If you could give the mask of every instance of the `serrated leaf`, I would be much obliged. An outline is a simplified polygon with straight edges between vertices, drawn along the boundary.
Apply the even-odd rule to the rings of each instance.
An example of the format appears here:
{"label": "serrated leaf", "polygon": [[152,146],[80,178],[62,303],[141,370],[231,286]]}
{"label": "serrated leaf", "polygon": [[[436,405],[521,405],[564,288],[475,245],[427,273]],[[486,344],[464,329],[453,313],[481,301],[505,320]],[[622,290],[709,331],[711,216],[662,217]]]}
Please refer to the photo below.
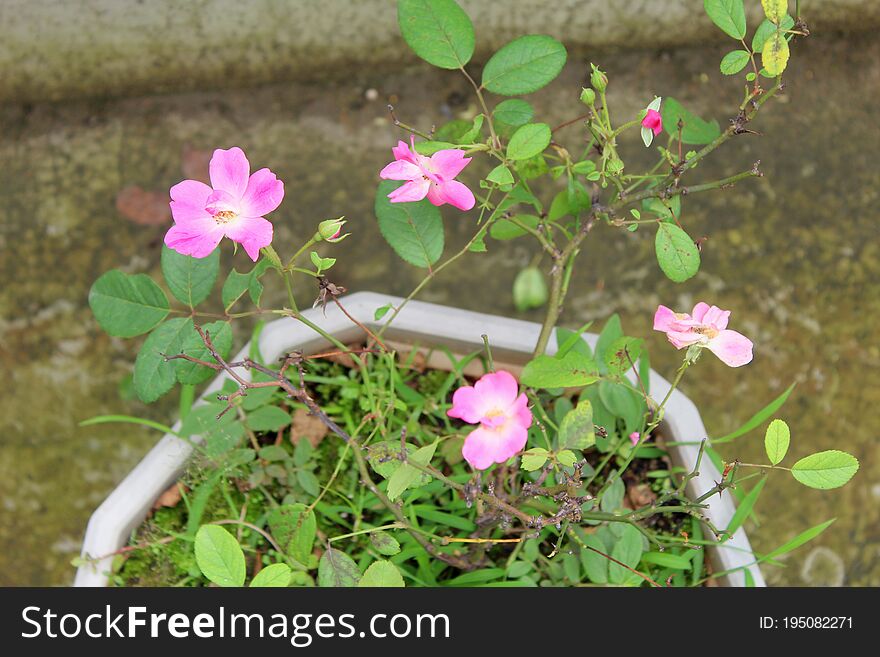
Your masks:
{"label": "serrated leaf", "polygon": [[297,503],[279,506],[272,509],[269,513],[267,520],[272,534],[283,550],[301,564],[307,564],[313,549],[317,528],[314,512],[303,504]]}
{"label": "serrated leaf", "polygon": [[152,403],[171,389],[176,381],[175,363],[164,360],[166,355],[174,355],[180,352],[184,342],[195,329],[191,318],[173,318],[161,324],[153,330],[142,345],[135,362],[133,380],[134,389],[138,397],[145,403]]}
{"label": "serrated leaf", "polygon": [[584,399],[579,402],[576,407],[567,413],[560,424],[558,434],[560,447],[564,449],[585,450],[595,444],[595,438],[593,421],[592,406],[589,400]]}
{"label": "serrated leaf", "polygon": [[686,281],[698,272],[700,264],[700,254],[692,238],[683,230],[674,224],[661,222],[657,226],[657,232],[655,240],[655,249],[659,267],[670,280],[680,283]]}
{"label": "serrated leaf", "polygon": [[503,95],[520,95],[534,92],[547,84],[557,77],[565,63],[567,55],[565,47],[558,41],[550,36],[540,35],[527,35],[511,41],[496,52],[489,60],[483,70],[482,84],[488,91]]}
{"label": "serrated leaf", "polygon": [[532,448],[523,452],[521,459],[521,468],[527,471],[533,471],[543,467],[547,460],[549,454],[545,448]]}
{"label": "serrated leaf", "polygon": [[535,156],[543,152],[549,144],[552,137],[550,127],[544,123],[525,124],[514,132],[507,147],[507,157],[512,160],[524,160]]}
{"label": "serrated leaf", "polygon": [[675,98],[667,97],[661,108],[662,124],[669,133],[677,138],[678,134],[678,121],[682,120],[683,126],[681,136],[682,142],[686,144],[699,145],[708,144],[721,135],[721,130],[716,120],[706,121],[685,109]]}
{"label": "serrated leaf", "polygon": [[116,337],[133,337],[148,332],[165,319],[169,312],[168,300],[161,288],[146,274],[127,275],[118,270],[111,270],[99,277],[92,286],[89,293],[89,304],[96,319],[104,331]]}
{"label": "serrated leaf", "polygon": [[[765,19],[758,27],[753,37],[751,47],[753,52],[761,52],[766,41],[769,37],[777,31],[777,26]],[[784,32],[793,28],[795,23],[793,18],[788,14],[781,21],[780,29]]]}
{"label": "serrated leaf", "polygon": [[194,547],[196,562],[203,575],[212,582],[222,587],[239,587],[243,586],[246,574],[246,567],[244,555],[236,539],[225,528],[215,525],[203,525],[196,534]]}
{"label": "serrated leaf", "polygon": [[439,209],[426,200],[412,203],[391,203],[387,195],[401,184],[395,181],[384,181],[379,184],[375,201],[375,211],[381,232],[386,241],[403,260],[419,267],[428,268],[438,260],[442,254],[444,245],[444,228]]}
{"label": "serrated leaf", "polygon": [[746,20],[743,0],[704,0],[704,9],[712,21],[717,26],[728,35],[735,39],[743,39],[746,33]]}
{"label": "serrated leaf", "polygon": [[203,258],[195,258],[191,256],[181,254],[163,245],[161,255],[161,267],[163,275],[171,292],[179,301],[192,307],[204,301],[210,293],[219,274],[220,258],[220,248],[216,248],[211,254]]}
{"label": "serrated leaf", "polygon": [[575,453],[570,450],[566,449],[561,451],[556,454],[556,460],[562,465],[568,467],[573,467],[578,459]]}
{"label": "serrated leaf", "polygon": [[561,358],[557,358],[545,355],[540,355],[530,361],[523,369],[521,377],[521,384],[535,388],[562,388],[586,386],[598,380],[598,369],[594,361],[585,355],[576,352],[570,351]]}
{"label": "serrated leaf", "polygon": [[801,459],[792,466],[791,472],[795,479],[808,487],[826,490],[840,487],[847,483],[856,473],[859,468],[859,461],[851,454],[838,450],[827,450],[810,455]]}
{"label": "serrated leaf", "polygon": [[493,169],[486,177],[487,181],[493,182],[499,185],[512,185],[515,181],[511,171],[506,166],[502,164]]}
{"label": "serrated leaf", "polygon": [[254,577],[249,586],[252,588],[269,588],[288,587],[292,578],[292,572],[289,566],[281,563],[277,563],[265,567]]}
{"label": "serrated leaf", "polygon": [[782,74],[787,66],[790,54],[789,46],[783,32],[778,30],[771,35],[766,41],[762,49],[762,62],[764,69],[770,77],[776,77]]}
{"label": "serrated leaf", "polygon": [[323,587],[356,587],[361,579],[361,574],[355,562],[345,553],[333,548],[328,548],[320,558],[318,570],[318,586]]}
{"label": "serrated leaf", "polygon": [[394,564],[388,561],[382,560],[375,562],[369,566],[358,584],[359,587],[404,587],[405,585],[400,572]]}
{"label": "serrated leaf", "polygon": [[772,465],[776,465],[782,461],[788,451],[790,442],[790,430],[787,424],[782,420],[778,419],[774,419],[767,428],[765,435],[765,449],[768,457]]}
{"label": "serrated leaf", "polygon": [[[518,224],[521,224],[530,228],[536,229],[540,221],[539,217],[533,215],[523,214],[518,214],[508,219],[499,219],[492,223],[489,230],[490,235],[493,239],[500,240],[511,240],[523,236],[529,233]],[[517,220],[514,223],[513,219]]]}
{"label": "serrated leaf", "polygon": [[392,556],[398,554],[401,550],[399,542],[389,533],[384,531],[370,532],[369,537],[370,541],[374,548],[381,554],[387,556]]}
{"label": "serrated leaf", "polygon": [[520,99],[508,99],[498,104],[492,112],[496,128],[500,128],[503,133],[511,133],[515,129],[530,122],[534,115],[534,110],[530,104]]}
{"label": "serrated leaf", "polygon": [[388,478],[387,494],[389,499],[393,501],[399,497],[406,489],[420,485],[422,478],[425,473],[409,464],[411,462],[421,465],[427,465],[432,458],[437,446],[437,441],[420,448],[411,455],[407,457],[408,463],[401,463],[400,467]]}
{"label": "serrated leaf", "polygon": [[398,22],[403,38],[418,56],[434,66],[446,69],[455,69],[466,65],[473,54],[475,43],[474,29],[470,19],[454,0],[399,0],[397,14]]}
{"label": "serrated leaf", "polygon": [[[216,375],[216,371],[211,368],[183,359],[176,359],[170,362],[174,367],[178,381],[184,384],[199,384]],[[230,323],[226,321],[216,321],[203,326],[217,352],[225,359],[231,351],[233,337]],[[206,362],[215,362],[204,342],[193,326],[192,332],[184,336],[179,352]]]}
{"label": "serrated leaf", "polygon": [[768,21],[775,25],[780,25],[781,22],[787,14],[788,4],[788,0],[760,0],[766,17]]}
{"label": "serrated leaf", "polygon": [[750,60],[750,55],[748,51],[739,49],[729,52],[723,57],[720,63],[720,70],[722,74],[729,75],[733,75],[743,70]]}

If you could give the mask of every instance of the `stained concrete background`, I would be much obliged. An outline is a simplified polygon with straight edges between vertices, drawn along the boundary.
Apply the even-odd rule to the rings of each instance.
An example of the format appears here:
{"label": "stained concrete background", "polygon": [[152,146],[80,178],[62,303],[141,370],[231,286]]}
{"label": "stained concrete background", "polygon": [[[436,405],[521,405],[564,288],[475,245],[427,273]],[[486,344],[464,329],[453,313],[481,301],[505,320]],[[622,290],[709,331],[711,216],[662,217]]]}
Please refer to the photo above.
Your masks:
{"label": "stained concrete background", "polygon": [[[65,0],[4,0],[0,5],[0,101],[41,101],[92,96],[119,96],[176,91],[221,89],[283,81],[350,75],[360,69],[395,66],[416,59],[398,36],[395,0]],[[535,30],[553,34],[570,46],[594,48],[676,46],[727,39],[708,19],[699,0],[460,0],[474,21],[478,44],[476,58],[483,58],[512,38]],[[849,28],[866,29],[880,26],[880,3],[875,0],[802,0],[799,7],[813,29],[823,32]],[[759,2],[748,2],[750,24],[756,26],[762,16]]]}
{"label": "stained concrete background", "polygon": [[[175,398],[148,407],[120,397],[119,387],[129,373],[140,340],[109,339],[95,324],[86,302],[89,285],[105,270],[119,266],[129,272],[158,273],[161,238],[168,226],[167,189],[184,177],[203,175],[211,148],[241,145],[256,166],[269,166],[286,182],[287,198],[274,216],[277,250],[288,253],[324,218],[346,214],[353,236],[333,249],[336,281],[351,288],[407,294],[423,274],[395,258],[377,231],[371,208],[378,174],[400,133],[389,123],[384,103],[394,102],[402,119],[424,128],[479,111],[460,75],[418,65],[352,68],[328,79],[162,95],[1,104],[0,112],[0,367],[6,379],[0,398],[0,585],[68,584],[87,518],[94,507],[158,438],[156,431],[120,426],[77,428],[77,422],[98,413],[130,413],[168,422],[174,415]],[[800,383],[781,415],[792,427],[792,457],[837,447],[854,451],[863,467],[850,486],[835,492],[807,491],[780,473],[767,485],[759,508],[761,524],[748,526],[756,548],[767,551],[808,526],[836,516],[839,521],[813,544],[791,555],[784,570],[765,570],[771,583],[880,585],[880,466],[876,442],[880,432],[880,364],[876,320],[880,313],[880,134],[876,123],[880,88],[880,45],[874,35],[817,31],[795,48],[785,96],[768,106],[754,126],[766,136],[742,136],[693,173],[696,182],[742,171],[760,157],[766,177],[729,190],[685,199],[683,220],[693,235],[708,236],[701,273],[683,286],[664,280],[654,261],[651,235],[597,227],[586,246],[563,320],[570,327],[620,311],[629,334],[648,337],[655,368],[670,374],[679,356],[649,326],[657,303],[683,309],[704,298],[733,311],[732,325],[756,340],[756,362],[734,371],[706,357],[683,387],[699,404],[709,431],[717,435],[735,427],[794,380]],[[739,102],[740,86],[716,72],[725,46],[599,50],[572,45],[569,65],[549,88],[530,97],[540,117],[555,125],[578,114],[586,61],[598,61],[611,74],[610,98],[616,118],[635,114],[653,94],[676,97],[695,111],[724,123]],[[502,244],[488,240],[489,253],[469,256],[461,269],[445,272],[422,294],[422,299],[504,314],[515,314],[509,292],[514,276],[535,252],[524,240]],[[449,254],[473,231],[473,216],[445,212]],[[737,441],[724,455],[758,459],[762,447],[759,432]],[[633,169],[650,156],[633,134],[620,151]],[[584,134],[574,125],[559,134],[565,144],[582,144]],[[244,256],[224,247],[224,264],[246,267]],[[475,186],[479,161],[463,178]],[[284,293],[269,282],[268,296],[280,300]],[[246,328],[235,327],[238,344],[247,339]],[[302,299],[314,292],[301,286]]]}

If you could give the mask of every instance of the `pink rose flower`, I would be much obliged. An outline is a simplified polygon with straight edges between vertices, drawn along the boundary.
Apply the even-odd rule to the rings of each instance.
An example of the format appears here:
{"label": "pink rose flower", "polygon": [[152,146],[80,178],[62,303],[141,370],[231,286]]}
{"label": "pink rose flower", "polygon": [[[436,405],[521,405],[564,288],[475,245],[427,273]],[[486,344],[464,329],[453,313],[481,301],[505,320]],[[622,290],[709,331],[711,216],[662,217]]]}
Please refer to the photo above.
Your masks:
{"label": "pink rose flower", "polygon": [[654,330],[665,332],[669,341],[678,349],[696,345],[707,348],[728,366],[739,367],[752,361],[753,342],[740,333],[726,329],[730,312],[701,302],[696,304],[691,315],[676,312],[660,304],[654,316]]}
{"label": "pink rose flower", "polygon": [[429,157],[421,155],[415,151],[414,138],[411,138],[412,150],[404,141],[399,141],[397,146],[391,149],[396,160],[383,168],[379,175],[383,179],[408,181],[387,196],[394,203],[420,201],[426,197],[433,205],[438,206],[448,203],[464,211],[470,210],[475,204],[475,197],[468,187],[453,179],[470,163],[471,159],[464,157],[464,151],[459,149],[447,149],[438,151]]}
{"label": "pink rose flower", "polygon": [[242,245],[252,261],[258,260],[260,248],[270,245],[273,234],[273,225],[262,216],[279,207],[284,195],[284,184],[267,168],[260,169],[251,175],[249,162],[240,148],[234,147],[228,150],[218,149],[214,151],[209,167],[211,186],[197,180],[185,180],[170,188],[172,215],[175,223],[165,235],[165,245],[182,254],[202,259],[212,253],[224,236]]}
{"label": "pink rose flower", "polygon": [[467,423],[480,425],[466,437],[462,451],[462,455],[472,467],[481,470],[488,468],[494,463],[503,463],[526,446],[527,430],[533,421],[525,393],[519,394],[517,380],[505,370],[483,375],[473,386],[462,386],[454,392],[452,408],[446,413],[451,417],[461,419]]}
{"label": "pink rose flower", "polygon": [[655,136],[660,134],[663,128],[662,123],[662,117],[659,110],[662,100],[660,97],[656,97],[646,108],[646,113],[641,123],[641,136],[646,147],[650,146]]}

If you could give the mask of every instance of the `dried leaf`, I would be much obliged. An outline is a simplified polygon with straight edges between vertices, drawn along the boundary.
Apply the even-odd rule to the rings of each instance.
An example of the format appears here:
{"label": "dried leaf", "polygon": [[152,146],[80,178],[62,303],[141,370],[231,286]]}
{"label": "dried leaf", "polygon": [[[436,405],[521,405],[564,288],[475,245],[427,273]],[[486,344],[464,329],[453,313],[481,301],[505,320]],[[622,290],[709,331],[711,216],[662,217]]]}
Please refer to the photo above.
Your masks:
{"label": "dried leaf", "polygon": [[305,409],[299,408],[294,411],[292,420],[291,433],[291,440],[292,444],[297,445],[302,438],[306,438],[314,449],[329,432],[328,428],[321,419],[311,414]]}

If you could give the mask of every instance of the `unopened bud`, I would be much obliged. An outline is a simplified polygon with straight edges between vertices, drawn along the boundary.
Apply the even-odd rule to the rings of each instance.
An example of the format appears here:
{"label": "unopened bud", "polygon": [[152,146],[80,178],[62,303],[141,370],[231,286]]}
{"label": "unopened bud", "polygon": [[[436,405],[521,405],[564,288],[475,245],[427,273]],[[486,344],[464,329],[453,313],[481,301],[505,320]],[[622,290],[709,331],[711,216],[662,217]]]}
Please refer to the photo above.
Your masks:
{"label": "unopened bud", "polygon": [[589,88],[583,88],[580,97],[580,101],[584,104],[588,106],[593,106],[595,99],[595,93],[593,89]]}
{"label": "unopened bud", "polygon": [[598,92],[602,92],[606,89],[608,81],[606,74],[593,64],[591,64],[592,69],[591,78],[590,78],[592,87]]}
{"label": "unopened bud", "polygon": [[323,221],[319,224],[318,230],[315,236],[315,241],[325,241],[333,243],[342,241],[348,234],[342,235],[342,228],[346,222],[342,217],[335,219],[331,219]]}

